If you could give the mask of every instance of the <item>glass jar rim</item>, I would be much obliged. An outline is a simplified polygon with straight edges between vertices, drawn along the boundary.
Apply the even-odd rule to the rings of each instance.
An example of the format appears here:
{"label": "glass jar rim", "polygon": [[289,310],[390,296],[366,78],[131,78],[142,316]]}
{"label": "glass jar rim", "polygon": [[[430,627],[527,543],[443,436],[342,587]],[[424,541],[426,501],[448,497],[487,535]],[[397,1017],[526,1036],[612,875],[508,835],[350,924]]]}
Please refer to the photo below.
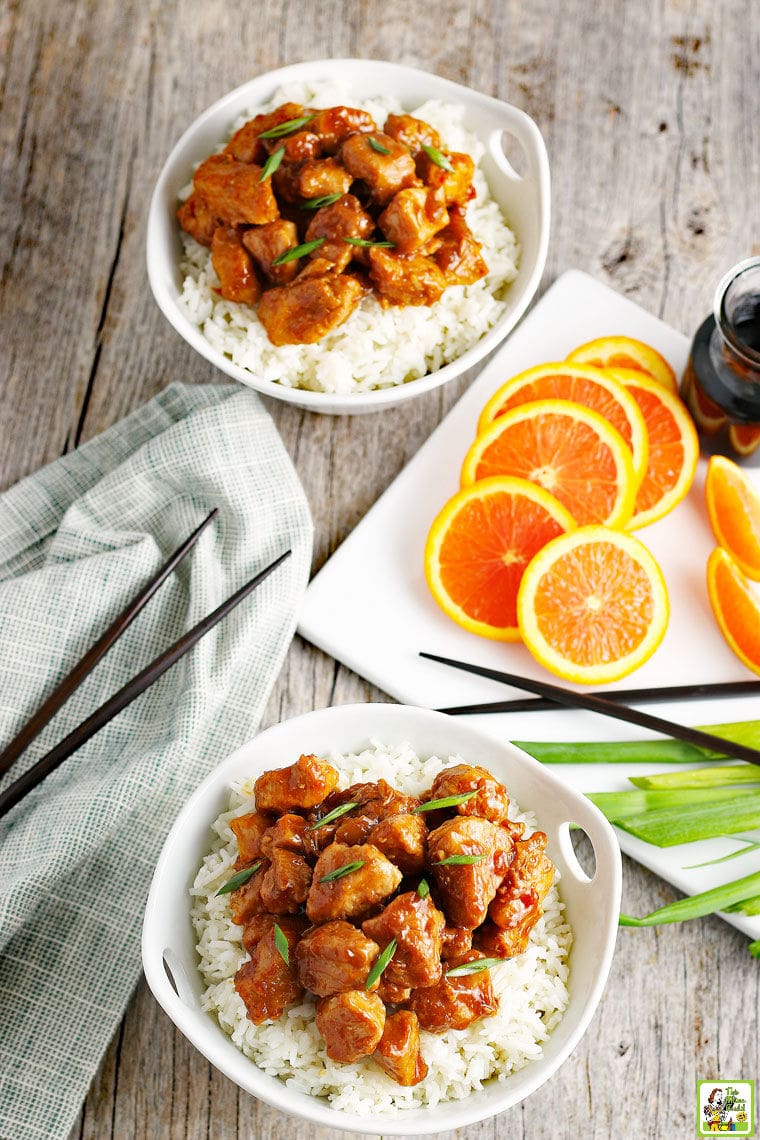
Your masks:
{"label": "glass jar rim", "polygon": [[730,268],[723,276],[719,282],[715,292],[713,310],[716,324],[723,336],[730,344],[734,351],[748,363],[755,367],[760,366],[760,352],[751,348],[737,338],[734,333],[725,311],[725,298],[731,284],[740,276],[752,269],[760,268],[760,256],[754,256],[741,261]]}

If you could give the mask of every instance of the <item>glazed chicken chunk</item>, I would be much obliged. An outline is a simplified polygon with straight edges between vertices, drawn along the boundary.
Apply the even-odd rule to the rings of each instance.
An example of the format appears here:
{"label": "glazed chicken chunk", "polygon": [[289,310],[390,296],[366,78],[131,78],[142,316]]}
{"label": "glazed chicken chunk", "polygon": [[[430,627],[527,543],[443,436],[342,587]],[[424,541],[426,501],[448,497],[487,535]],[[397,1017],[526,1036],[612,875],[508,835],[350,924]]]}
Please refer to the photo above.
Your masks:
{"label": "glazed chicken chunk", "polygon": [[451,209],[449,217],[449,225],[439,233],[440,245],[434,254],[435,261],[444,274],[447,284],[460,285],[473,283],[487,274],[488,268],[480,253],[481,245],[474,237],[459,210]]}
{"label": "glazed chicken chunk", "polygon": [[299,168],[297,176],[297,186],[299,194],[306,200],[337,194],[347,194],[353,180],[349,172],[331,157],[320,160],[306,161]]}
{"label": "glazed chicken chunk", "polygon": [[[448,918],[455,925],[473,929],[485,921],[489,906],[506,873],[511,855],[511,841],[505,830],[488,820],[472,816],[462,816],[448,820],[431,833],[428,840],[428,855],[430,866]],[[445,862],[450,859],[459,860],[462,856],[478,860],[470,863]]]}
{"label": "glazed chicken chunk", "polygon": [[378,916],[362,922],[362,931],[383,948],[395,938],[397,942],[396,950],[384,973],[388,982],[397,986],[413,988],[431,986],[440,979],[442,938],[445,919],[429,897],[422,898],[415,892],[408,892],[395,897]]}
{"label": "glazed chicken chunk", "polygon": [[474,792],[473,797],[454,808],[457,814],[464,816],[477,816],[497,822],[507,819],[509,803],[508,790],[483,768],[464,764],[459,764],[442,770],[434,780],[431,788],[430,799],[437,799]]}
{"label": "glazed chicken chunk", "polygon": [[245,925],[253,916],[267,912],[267,908],[261,900],[261,888],[268,865],[268,860],[261,860],[260,865],[251,878],[242,886],[230,894],[230,907],[234,923]]}
{"label": "glazed chicken chunk", "polygon": [[381,132],[371,134],[357,134],[349,136],[341,147],[340,153],[342,162],[355,179],[360,179],[367,185],[374,201],[379,204],[387,203],[399,190],[419,184],[415,169],[414,160],[407,147]]}
{"label": "glazed chicken chunk", "polygon": [[270,281],[279,285],[285,284],[293,280],[299,270],[297,260],[275,265],[275,260],[289,249],[295,247],[298,243],[297,228],[293,222],[281,218],[245,231],[242,237],[243,244],[251,254],[258,269]]}
{"label": "glazed chicken chunk", "polygon": [[220,293],[226,300],[251,305],[255,304],[261,294],[261,288],[255,272],[250,254],[243,244],[238,230],[234,227],[220,226],[214,230],[211,247],[211,257],[213,266],[220,283]]}
{"label": "glazed chicken chunk", "polygon": [[343,141],[353,134],[376,131],[376,124],[368,113],[358,109],[345,106],[337,106],[324,110],[318,111],[309,125],[309,129],[319,138],[323,151],[329,154],[336,153]]}
{"label": "glazed chicken chunk", "polygon": [[373,1056],[378,1065],[401,1086],[412,1086],[417,1084],[427,1075],[428,1067],[421,1054],[419,1023],[415,1014],[410,1011],[400,1011],[386,1016],[382,1037]]}
{"label": "glazed chicken chunk", "polygon": [[312,870],[302,856],[284,847],[276,847],[271,850],[270,864],[265,873],[261,885],[260,895],[262,903],[268,912],[279,914],[294,914],[305,901],[311,884]]}
{"label": "glazed chicken chunk", "polygon": [[441,194],[422,187],[403,189],[394,196],[378,220],[379,227],[387,238],[394,243],[395,249],[401,253],[410,253],[420,249],[436,234],[447,226],[450,219]]}
{"label": "glazed chicken chunk", "polygon": [[323,239],[323,243],[311,256],[315,258],[326,259],[340,271],[345,267],[358,248],[345,239],[366,239],[373,233],[374,222],[362,208],[357,198],[350,194],[344,194],[339,200],[316,211],[306,231],[306,242]]}
{"label": "glazed chicken chunk", "polygon": [[351,802],[356,802],[358,806],[339,821],[336,827],[334,838],[339,842],[351,845],[363,842],[368,839],[369,834],[378,823],[395,815],[410,813],[419,801],[412,797],[406,796],[400,793],[385,781],[381,779],[375,784],[355,784],[339,794],[335,804]]}
{"label": "glazed chicken chunk", "polygon": [[[401,882],[402,874],[377,848],[370,844],[350,846],[334,842],[320,854],[314,869],[312,884],[306,904],[307,915],[313,923],[322,923],[335,919],[351,918],[363,914],[392,894]],[[354,863],[361,864],[357,868],[334,878],[335,872]],[[323,882],[328,875],[333,877]]]}
{"label": "glazed chicken chunk", "polygon": [[237,162],[228,155],[211,155],[198,167],[193,180],[194,188],[203,198],[208,209],[222,222],[230,226],[262,224],[275,220],[279,214],[270,179],[261,180],[262,169],[256,165]]}
{"label": "glazed chicken chunk", "polygon": [[427,826],[421,814],[401,813],[388,816],[373,826],[367,836],[367,840],[381,851],[406,875],[422,873],[425,867],[427,833]]}
{"label": "glazed chicken chunk", "polygon": [[325,1041],[327,1055],[333,1060],[346,1063],[350,1063],[374,1052],[382,1037],[386,1017],[384,1004],[376,994],[354,990],[323,998],[317,1003],[316,1024]]}
{"label": "glazed chicken chunk", "polygon": [[542,914],[542,902],[552,885],[554,876],[554,866],[545,854],[547,838],[543,832],[535,832],[527,840],[515,840],[513,858],[506,876],[489,907],[489,921],[478,934],[478,946],[487,953],[502,957],[511,957],[523,952],[527,946],[530,933]]}
{"label": "glazed chicken chunk", "polygon": [[317,342],[333,329],[344,323],[359,303],[364,293],[363,285],[354,277],[347,275],[331,274],[301,281],[297,280],[289,286],[271,289],[264,293],[259,306],[258,315],[272,343],[278,345]]}
{"label": "glazed chicken chunk", "polygon": [[213,235],[219,224],[219,220],[209,208],[202,197],[196,193],[192,193],[178,208],[177,215],[181,228],[187,232],[200,244],[207,247],[211,246]]}
{"label": "glazed chicken chunk", "polygon": [[435,163],[425,152],[417,157],[416,168],[418,174],[425,186],[441,192],[446,205],[454,205],[465,206],[474,194],[472,183],[475,167],[474,163],[470,156],[462,153],[449,153],[445,156],[452,169],[448,170]]}
{"label": "glazed chicken chunk", "polygon": [[[416,1014],[421,1027],[432,1033],[441,1033],[451,1029],[464,1029],[478,1019],[494,1013],[498,1007],[498,1000],[494,994],[489,970],[451,977],[444,973],[437,985],[413,991],[408,1004],[410,1010]],[[470,951],[458,960],[447,963],[447,970],[482,957],[477,951]]]}
{"label": "glazed chicken chunk", "polygon": [[238,843],[238,856],[236,867],[241,868],[251,863],[260,855],[267,853],[262,851],[262,841],[265,834],[271,827],[271,819],[256,810],[234,818],[230,822],[230,827],[235,835]]}
{"label": "glazed chicken chunk", "polygon": [[297,1001],[303,995],[303,989],[299,981],[295,960],[295,952],[298,941],[298,933],[288,923],[278,924],[288,942],[289,964],[286,964],[276,945],[274,926],[263,934],[257,944],[249,961],[243,964],[235,975],[234,985],[245,1004],[248,1016],[253,1023],[258,1025],[267,1020],[278,1018],[288,1006]]}
{"label": "glazed chicken chunk", "polygon": [[241,163],[263,163],[266,159],[267,153],[266,140],[260,139],[260,135],[284,123],[303,117],[306,112],[302,105],[291,102],[286,102],[273,111],[258,115],[244,124],[232,137],[226,147],[225,152]]}
{"label": "glazed chicken chunk", "polygon": [[309,809],[320,803],[337,785],[338,773],[331,765],[312,755],[302,755],[295,764],[263,773],[256,781],[254,787],[255,801],[258,811],[288,812],[292,809]]}
{"label": "glazed chicken chunk", "polygon": [[[352,924],[345,921],[333,921],[312,928],[300,941],[297,951],[299,976],[303,986],[320,997],[336,993],[365,988],[368,974],[379,952],[379,946]],[[379,984],[376,980],[369,990],[376,990]]]}
{"label": "glazed chicken chunk", "polygon": [[432,126],[426,122],[407,114],[390,114],[386,119],[383,129],[385,134],[407,147],[416,155],[422,150],[423,144],[441,150],[442,146],[441,138]]}
{"label": "glazed chicken chunk", "polygon": [[285,932],[291,932],[300,938],[308,927],[308,921],[304,915],[283,915],[266,913],[253,916],[246,924],[243,931],[242,942],[246,951],[252,955],[261,938],[277,924]]}
{"label": "glazed chicken chunk", "polygon": [[385,307],[392,305],[429,305],[440,299],[446,287],[444,275],[431,258],[418,254],[401,254],[386,248],[375,247],[369,250],[370,268],[370,277],[378,293],[380,303]]}

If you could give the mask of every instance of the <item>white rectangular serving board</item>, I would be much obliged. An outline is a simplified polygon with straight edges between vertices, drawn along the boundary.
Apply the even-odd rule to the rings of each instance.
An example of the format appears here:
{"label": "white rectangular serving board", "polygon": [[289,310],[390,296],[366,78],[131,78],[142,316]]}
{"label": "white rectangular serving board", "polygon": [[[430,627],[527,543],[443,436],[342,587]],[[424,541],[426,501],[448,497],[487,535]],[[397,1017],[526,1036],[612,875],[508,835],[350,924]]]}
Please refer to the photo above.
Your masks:
{"label": "white rectangular serving board", "polygon": [[[438,607],[426,586],[423,569],[423,547],[432,519],[458,487],[461,465],[485,401],[506,379],[535,364],[563,359],[574,346],[601,335],[630,335],[653,345],[668,359],[680,377],[690,349],[686,337],[609,288],[576,270],[561,275],[501,348],[432,435],[312,581],[306,594],[298,630],[302,636],[401,702],[431,708],[524,696],[504,685],[418,658],[421,650],[535,678],[553,680],[522,645],[484,640],[456,626]],[[715,543],[702,497],[706,463],[701,459],[694,485],[684,502],[666,518],[636,533],[653,552],[664,572],[672,604],[667,636],[654,656],[632,675],[606,689],[752,679],[724,641],[710,609],[705,582],[705,563]],[[693,894],[760,869],[760,852],[754,851],[719,865],[690,871],[683,867],[725,854],[739,846],[733,839],[717,839],[661,850],[617,830],[622,850],[684,891]],[[483,715],[472,718],[479,728],[509,740],[631,739],[647,735],[634,727],[585,712],[562,711]],[[669,719],[696,725],[760,717],[760,695],[751,697],[657,705],[651,710]],[[661,770],[663,766],[575,765],[558,767],[557,773],[582,791],[623,790],[629,773]],[[760,938],[760,917],[726,915],[727,920],[754,938]]]}

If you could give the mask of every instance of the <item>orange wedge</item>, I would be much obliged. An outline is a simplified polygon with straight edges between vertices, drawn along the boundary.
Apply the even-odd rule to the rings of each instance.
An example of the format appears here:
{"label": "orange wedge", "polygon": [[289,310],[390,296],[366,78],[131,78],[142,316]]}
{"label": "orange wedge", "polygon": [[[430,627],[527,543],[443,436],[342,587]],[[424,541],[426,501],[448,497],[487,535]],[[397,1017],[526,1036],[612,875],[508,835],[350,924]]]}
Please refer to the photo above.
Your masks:
{"label": "orange wedge", "polygon": [[709,519],[718,543],[729,552],[743,573],[753,580],[760,581],[760,495],[744,473],[735,463],[723,456],[712,456],[709,462],[705,484],[705,493]]}
{"label": "orange wedge", "polygon": [[622,368],[640,371],[649,375],[664,387],[676,395],[678,387],[674,371],[665,358],[652,347],[636,339],[624,336],[608,336],[594,339],[579,346],[568,355],[568,361],[597,366],[601,368]]}
{"label": "orange wedge", "polygon": [[524,573],[517,599],[518,624],[524,643],[536,659],[554,674],[571,681],[590,684],[607,683],[627,675],[649,658],[661,642],[667,626],[669,607],[665,582],[656,561],[640,541],[631,535],[600,526],[581,527],[551,541],[535,556]]}
{"label": "orange wedge", "polygon": [[634,512],[627,529],[637,529],[653,522],[667,514],[685,497],[693,482],[699,453],[699,441],[691,416],[682,401],[651,378],[633,370],[615,368],[610,371],[628,390],[637,402],[645,420],[649,441],[649,456],[647,470],[637,492]]}
{"label": "orange wedge", "polygon": [[743,573],[729,553],[718,546],[711,554],[707,564],[707,579],[708,593],[712,609],[725,640],[736,655],[750,670],[760,675],[760,603]]}
{"label": "orange wedge", "polygon": [[579,525],[594,522],[623,527],[631,517],[637,486],[630,450],[618,432],[597,412],[570,401],[550,399],[521,404],[502,415],[472,444],[464,460],[461,482],[464,488],[482,479],[498,475],[510,475],[526,479],[541,486],[557,498],[569,511]]}
{"label": "orange wedge", "polygon": [[426,542],[424,558],[425,576],[434,598],[448,616],[468,631],[496,640],[519,641],[516,613],[517,592],[525,567],[536,552],[552,538],[575,527],[575,522],[567,510],[546,491],[534,484],[521,479],[503,477],[487,479],[459,492],[447,503],[434,521]]}
{"label": "orange wedge", "polygon": [[735,452],[739,455],[745,457],[754,453],[760,445],[760,425],[754,424],[730,424],[729,429],[729,441]]}
{"label": "orange wedge", "polygon": [[510,379],[497,390],[485,406],[479,419],[477,431],[480,435],[499,417],[513,407],[536,400],[557,398],[571,401],[593,409],[603,416],[615,427],[631,450],[635,476],[640,483],[646,470],[648,457],[648,437],[643,417],[634,399],[617,380],[594,367],[561,362],[538,365]]}

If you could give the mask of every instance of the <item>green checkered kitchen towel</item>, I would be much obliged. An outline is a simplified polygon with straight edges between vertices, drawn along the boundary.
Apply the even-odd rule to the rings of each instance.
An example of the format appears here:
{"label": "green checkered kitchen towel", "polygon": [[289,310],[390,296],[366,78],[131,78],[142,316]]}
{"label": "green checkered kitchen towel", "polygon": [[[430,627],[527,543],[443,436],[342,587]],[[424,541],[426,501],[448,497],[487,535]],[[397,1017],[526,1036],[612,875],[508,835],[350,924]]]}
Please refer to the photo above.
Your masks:
{"label": "green checkered kitchen towel", "polygon": [[220,515],[126,633],[0,784],[1,789],[155,656],[285,549],[294,554],[183,659],[0,821],[0,1135],[5,1140],[66,1137],[139,976],[141,920],[150,879],[164,836],[188,795],[214,765],[253,734],[291,640],[310,567],[312,524],[302,488],[268,414],[255,394],[236,386],[171,386],[140,410],[69,456],[64,457],[0,495],[0,742],[7,741],[168,555],[216,505]]}

